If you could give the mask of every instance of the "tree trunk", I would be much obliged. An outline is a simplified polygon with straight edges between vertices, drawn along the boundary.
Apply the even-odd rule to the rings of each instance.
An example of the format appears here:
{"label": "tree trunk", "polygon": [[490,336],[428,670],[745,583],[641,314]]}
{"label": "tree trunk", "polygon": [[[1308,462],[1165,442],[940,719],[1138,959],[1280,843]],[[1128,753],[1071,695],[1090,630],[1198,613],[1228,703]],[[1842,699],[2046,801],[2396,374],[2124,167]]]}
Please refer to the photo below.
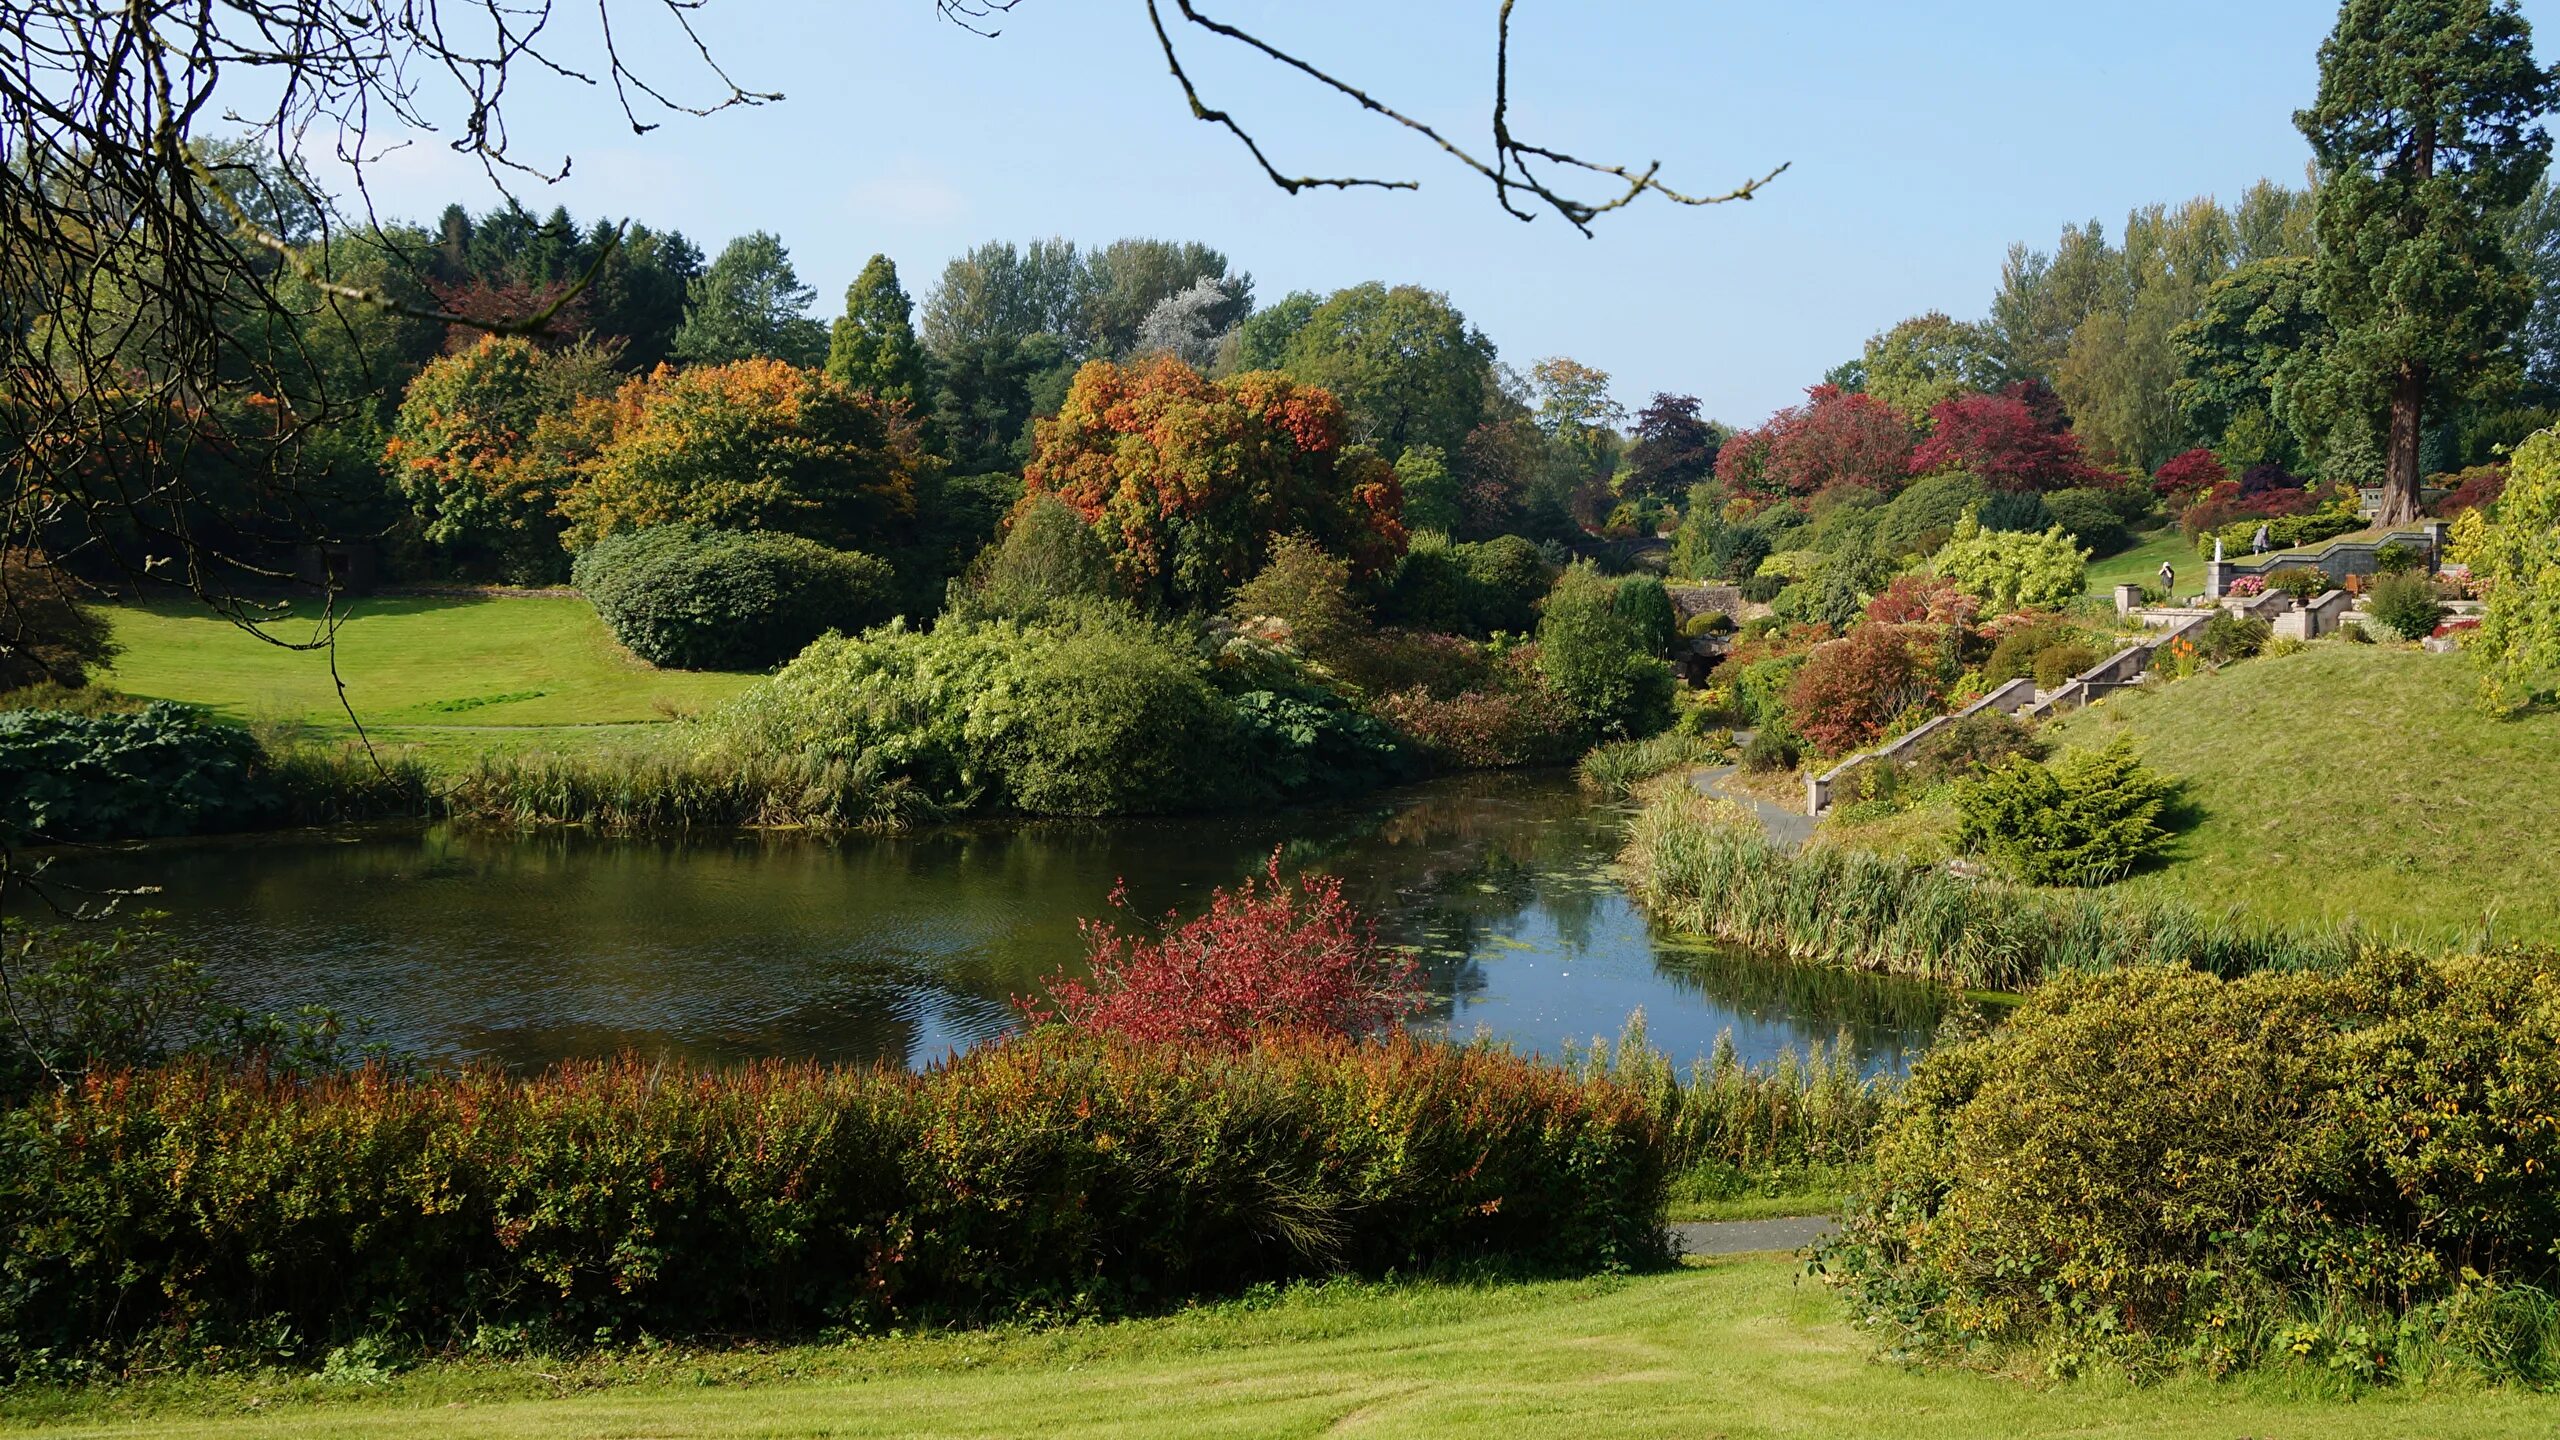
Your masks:
{"label": "tree trunk", "polygon": [[2390,402],[2385,481],[2376,523],[2386,527],[2406,525],[2418,519],[2420,494],[2419,479],[2422,406],[2427,377],[2423,364],[2404,363],[2396,380]]}

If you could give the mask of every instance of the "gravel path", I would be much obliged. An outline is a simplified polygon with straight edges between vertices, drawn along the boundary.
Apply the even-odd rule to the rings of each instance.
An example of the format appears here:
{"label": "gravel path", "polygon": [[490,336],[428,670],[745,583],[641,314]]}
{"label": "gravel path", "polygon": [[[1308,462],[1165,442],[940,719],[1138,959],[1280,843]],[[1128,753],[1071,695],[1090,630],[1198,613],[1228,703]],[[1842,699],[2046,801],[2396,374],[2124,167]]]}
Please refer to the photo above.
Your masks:
{"label": "gravel path", "polygon": [[1721,782],[1735,772],[1733,766],[1712,766],[1692,771],[1691,783],[1700,792],[1744,805],[1757,817],[1772,840],[1782,846],[1792,848],[1803,845],[1813,835],[1817,822],[1813,817],[1793,812],[1747,793],[1726,788]]}
{"label": "gravel path", "polygon": [[1724,1255],[1799,1249],[1838,1232],[1837,1220],[1825,1216],[1741,1221],[1676,1223],[1668,1226],[1680,1251],[1692,1255]]}

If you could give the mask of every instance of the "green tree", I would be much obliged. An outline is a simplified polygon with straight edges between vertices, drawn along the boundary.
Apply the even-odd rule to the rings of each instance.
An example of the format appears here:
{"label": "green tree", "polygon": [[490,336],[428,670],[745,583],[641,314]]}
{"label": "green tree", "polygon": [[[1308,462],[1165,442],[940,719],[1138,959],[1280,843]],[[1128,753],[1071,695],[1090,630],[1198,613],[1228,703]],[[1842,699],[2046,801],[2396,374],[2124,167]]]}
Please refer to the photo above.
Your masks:
{"label": "green tree", "polygon": [[1465,520],[1458,480],[1438,446],[1418,445],[1409,448],[1395,461],[1395,470],[1403,498],[1405,520],[1413,531],[1439,531],[1444,535],[1455,535]]}
{"label": "green tree", "polygon": [[1670,722],[1674,687],[1669,666],[1650,652],[1654,640],[1648,619],[1618,607],[1618,584],[1581,561],[1560,575],[1545,601],[1537,629],[1539,669],[1548,686],[1570,703],[1592,733],[1616,739],[1652,734]]}
{"label": "green tree", "polygon": [[874,254],[847,292],[845,313],[834,322],[825,367],[829,375],[850,388],[871,391],[884,399],[921,407],[931,399],[924,353],[913,328],[911,304],[899,281],[895,265],[887,256]]}
{"label": "green tree", "polygon": [[1864,390],[1918,424],[1923,422],[1934,405],[1963,393],[1998,389],[2005,371],[1983,327],[1953,320],[1943,313],[1934,311],[1906,320],[1868,340],[1864,353]]}
{"label": "green tree", "polygon": [[2538,123],[2560,92],[2532,55],[2530,29],[2513,0],[2348,0],[2320,53],[2320,87],[2314,105],[2295,116],[2323,173],[2317,197],[2320,300],[2335,332],[2327,355],[2335,407],[2388,408],[2385,494],[2379,518],[2385,525],[2409,522],[2418,511],[2421,443],[2427,410],[2511,382],[2516,370],[2510,339],[2530,311],[2533,287],[2502,234],[2502,221],[2543,175],[2552,141]]}
{"label": "green tree", "polygon": [[2268,460],[2297,470],[2303,462],[2299,443],[2272,418],[2291,413],[2289,388],[2308,357],[2316,356],[2329,327],[2317,303],[2315,263],[2306,257],[2284,256],[2249,262],[2206,288],[2197,313],[2170,332],[2180,371],[2170,393],[2193,437],[2220,452],[2237,429],[2246,439],[2236,450],[2261,452],[2269,436],[2284,441],[2278,453],[2235,453],[2227,458],[2241,465]]}
{"label": "green tree", "polygon": [[409,385],[382,456],[384,473],[420,520],[425,539],[448,550],[465,571],[529,584],[555,580],[565,572],[556,507],[566,475],[554,442],[577,407],[609,393],[616,378],[599,351],[584,345],[549,352],[520,337],[485,336],[472,349],[440,358],[423,369]]}
{"label": "green tree", "polygon": [[1281,368],[1290,343],[1323,302],[1323,298],[1309,291],[1293,291],[1272,305],[1254,312],[1239,325],[1231,370],[1238,372]]}
{"label": "green tree", "polygon": [[1486,411],[1493,385],[1494,347],[1437,291],[1371,282],[1339,291],[1313,310],[1287,344],[1280,368],[1299,380],[1337,395],[1352,420],[1355,436],[1393,461],[1412,445],[1431,444],[1455,454]]}
{"label": "green tree", "polygon": [[2481,664],[2481,703],[2494,713],[2512,714],[2546,693],[2560,666],[2560,433],[2547,430],[2528,439],[2514,454],[2505,491],[2490,511],[2468,510],[2456,521],[2455,554],[2489,590],[2481,627],[2467,649]]}
{"label": "green tree", "polygon": [[1009,241],[989,241],[950,261],[924,303],[921,332],[928,348],[938,357],[947,357],[970,345],[1019,344],[1038,334],[1056,335],[1072,355],[1084,354],[1086,299],[1091,280],[1085,259],[1073,242],[1054,237],[1018,247]]}
{"label": "green tree", "polygon": [[1136,350],[1141,326],[1158,305],[1204,280],[1225,281],[1226,309],[1215,317],[1215,334],[1238,324],[1251,310],[1251,277],[1240,273],[1230,276],[1229,262],[1221,252],[1200,243],[1134,237],[1118,240],[1085,256],[1079,334],[1087,356],[1122,358]]}
{"label": "green tree", "polygon": [[778,359],[795,366],[813,369],[827,358],[827,330],[806,313],[816,293],[800,282],[779,237],[760,230],[732,241],[689,288],[685,318],[674,336],[672,348],[676,358],[696,364],[722,364],[758,358]]}

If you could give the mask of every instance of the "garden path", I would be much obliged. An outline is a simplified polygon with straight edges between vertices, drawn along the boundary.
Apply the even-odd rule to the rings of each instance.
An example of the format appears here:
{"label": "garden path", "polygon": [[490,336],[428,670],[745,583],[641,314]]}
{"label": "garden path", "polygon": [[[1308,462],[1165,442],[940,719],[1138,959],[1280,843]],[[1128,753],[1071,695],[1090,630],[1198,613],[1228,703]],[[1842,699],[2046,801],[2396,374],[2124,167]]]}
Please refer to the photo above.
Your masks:
{"label": "garden path", "polygon": [[1728,788],[1721,782],[1736,772],[1734,766],[1726,765],[1701,768],[1691,773],[1691,785],[1701,793],[1742,804],[1759,820],[1772,841],[1790,848],[1800,846],[1813,836],[1817,822],[1813,817],[1792,811],[1750,794]]}
{"label": "garden path", "polygon": [[1800,1249],[1838,1233],[1838,1221],[1829,1215],[1738,1221],[1676,1223],[1667,1227],[1681,1253],[1689,1255],[1725,1255]]}

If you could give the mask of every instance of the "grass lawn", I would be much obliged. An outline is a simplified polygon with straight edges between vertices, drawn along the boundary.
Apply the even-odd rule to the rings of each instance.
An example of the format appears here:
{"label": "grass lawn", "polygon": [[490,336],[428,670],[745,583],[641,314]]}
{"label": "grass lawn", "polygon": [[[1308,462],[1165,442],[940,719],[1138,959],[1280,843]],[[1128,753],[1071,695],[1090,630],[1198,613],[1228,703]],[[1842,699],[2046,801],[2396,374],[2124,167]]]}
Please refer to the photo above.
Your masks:
{"label": "grass lawn", "polygon": [[[2173,894],[2214,912],[2234,906],[2264,918],[2310,927],[2352,919],[2375,931],[2435,941],[2477,937],[2489,921],[2500,938],[2560,940],[2560,888],[2551,883],[2551,858],[2560,846],[2560,714],[2493,721],[2471,706],[2476,673],[2462,656],[2325,640],[2291,656],[2250,661],[2169,685],[2125,691],[2045,727],[2063,745],[2094,745],[2128,733],[2147,762],[2181,780],[2202,818],[2177,837],[2168,865],[2124,885]],[[1899,815],[1858,825],[1825,826],[1824,837],[1836,843],[1932,858],[1944,855],[1955,831],[1952,806],[1942,798]]]}
{"label": "grass lawn", "polygon": [[2160,563],[2167,559],[2183,575],[2195,576],[2200,591],[2203,571],[2196,552],[2175,525],[2136,536],[2134,547],[2115,555],[2091,561],[2087,568],[2086,595],[2109,598],[2114,585],[2125,583],[2155,584]]}
{"label": "grass lawn", "polygon": [[2105,1379],[2053,1384],[1964,1370],[1915,1370],[1877,1361],[1871,1342],[1843,1325],[1836,1299],[1784,1257],[1742,1257],[1642,1278],[1500,1286],[1335,1286],[1143,1322],[899,1339],[775,1352],[646,1351],[611,1361],[443,1365],[369,1384],[296,1379],[151,1381],[127,1391],[70,1398],[28,1392],[0,1401],[0,1430],[66,1435],[295,1437],[472,1436],[480,1440],[617,1436],[1216,1437],[1344,1433],[1382,1436],[1905,1437],[2394,1436],[2477,1437],[2549,1434],[2560,1425],[2560,1398],[2460,1388],[2412,1395],[2384,1391],[2350,1403],[2316,1398],[2313,1375],[2220,1384],[2184,1379],[2138,1388]]}
{"label": "grass lawn", "polygon": [[[357,714],[377,738],[415,746],[430,760],[449,760],[492,748],[594,743],[631,724],[657,722],[722,701],[749,684],[750,675],[659,670],[633,657],[612,640],[586,601],[572,597],[506,597],[366,598],[349,603],[337,632],[337,670]],[[165,603],[110,607],[116,638],[124,648],[106,681],[127,694],[201,704],[238,720],[303,724],[326,736],[347,733],[325,651],[296,651],[263,642],[196,606]],[[269,628],[280,639],[303,640],[314,635],[317,607]]]}

